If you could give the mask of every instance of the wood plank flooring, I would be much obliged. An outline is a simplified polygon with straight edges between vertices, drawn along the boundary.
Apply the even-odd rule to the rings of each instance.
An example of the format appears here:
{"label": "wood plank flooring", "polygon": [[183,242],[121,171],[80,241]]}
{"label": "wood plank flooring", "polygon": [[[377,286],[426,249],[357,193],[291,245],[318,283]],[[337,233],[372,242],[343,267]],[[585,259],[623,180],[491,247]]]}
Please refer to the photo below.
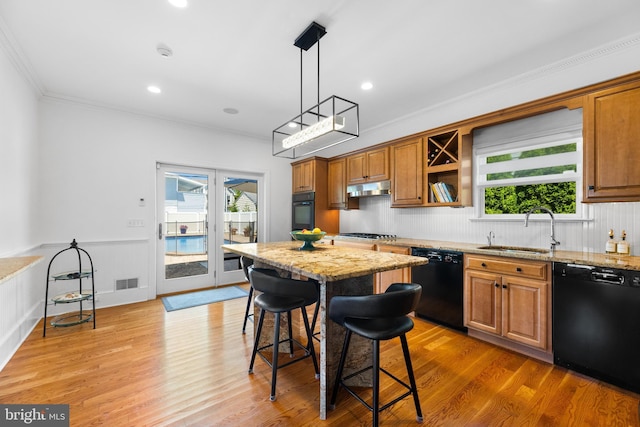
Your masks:
{"label": "wood plank flooring", "polygon": [[[371,413],[346,393],[341,393],[335,410],[329,412],[327,421],[317,419],[319,382],[314,377],[310,358],[279,371],[276,402],[269,402],[270,368],[261,360],[257,359],[254,375],[247,374],[251,348],[252,325],[244,336],[241,331],[246,298],[166,313],[160,299],[152,301],[98,310],[96,331],[88,324],[70,328],[47,329],[47,338],[42,338],[42,323],[35,329],[0,374],[0,403],[70,404],[71,426],[365,426],[371,424]],[[409,333],[409,343],[418,384],[425,426],[639,426],[639,395],[609,385],[555,366],[502,349],[448,329],[417,319],[415,329]],[[417,426],[412,400],[406,399],[381,414],[381,426]],[[382,365],[404,379],[404,367],[399,342],[394,340],[383,344]],[[398,389],[385,382],[381,395],[383,400]]]}

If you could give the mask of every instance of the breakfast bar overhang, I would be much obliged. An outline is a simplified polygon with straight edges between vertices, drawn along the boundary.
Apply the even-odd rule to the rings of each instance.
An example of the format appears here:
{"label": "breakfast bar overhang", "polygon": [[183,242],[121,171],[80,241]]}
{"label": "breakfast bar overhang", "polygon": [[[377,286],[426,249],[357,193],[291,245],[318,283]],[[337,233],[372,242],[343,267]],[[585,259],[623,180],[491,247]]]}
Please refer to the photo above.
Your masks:
{"label": "breakfast bar overhang", "polygon": [[[236,253],[253,259],[256,266],[275,269],[284,277],[304,277],[317,280],[320,284],[320,311],[319,315],[320,329],[320,419],[327,419],[327,397],[332,388],[340,354],[344,331],[340,326],[328,320],[327,309],[332,297],[338,295],[364,295],[373,293],[374,274],[379,272],[422,265],[429,261],[425,258],[368,250],[334,246],[327,244],[315,244],[315,250],[299,250],[301,242],[286,242],[234,244],[221,245],[224,250]],[[371,347],[367,341],[363,341],[359,347],[360,361],[364,357],[369,357]]]}

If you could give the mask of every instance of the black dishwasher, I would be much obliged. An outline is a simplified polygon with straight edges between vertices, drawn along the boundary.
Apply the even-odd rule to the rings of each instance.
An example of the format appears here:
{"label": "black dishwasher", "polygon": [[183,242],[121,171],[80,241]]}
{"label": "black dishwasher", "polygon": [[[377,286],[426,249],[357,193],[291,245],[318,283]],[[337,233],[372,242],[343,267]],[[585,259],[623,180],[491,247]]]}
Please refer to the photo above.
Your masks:
{"label": "black dishwasher", "polygon": [[463,253],[454,251],[425,248],[412,248],[412,256],[429,258],[429,264],[412,267],[412,282],[422,285],[422,292],[420,301],[416,309],[416,315],[421,318],[466,332],[463,321]]}
{"label": "black dishwasher", "polygon": [[555,364],[574,370],[636,392],[640,392],[640,272],[636,271],[606,268],[574,264],[554,263],[553,288],[553,347]]}

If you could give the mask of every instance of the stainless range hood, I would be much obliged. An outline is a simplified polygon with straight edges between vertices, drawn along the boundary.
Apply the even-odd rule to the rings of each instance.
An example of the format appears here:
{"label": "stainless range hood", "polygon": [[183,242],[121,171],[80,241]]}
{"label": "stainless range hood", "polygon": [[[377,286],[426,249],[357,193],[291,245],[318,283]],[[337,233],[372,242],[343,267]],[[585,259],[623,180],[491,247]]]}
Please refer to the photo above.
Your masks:
{"label": "stainless range hood", "polygon": [[389,180],[383,181],[371,183],[367,183],[347,186],[347,193],[350,198],[354,198],[371,196],[386,195],[390,194],[390,182]]}

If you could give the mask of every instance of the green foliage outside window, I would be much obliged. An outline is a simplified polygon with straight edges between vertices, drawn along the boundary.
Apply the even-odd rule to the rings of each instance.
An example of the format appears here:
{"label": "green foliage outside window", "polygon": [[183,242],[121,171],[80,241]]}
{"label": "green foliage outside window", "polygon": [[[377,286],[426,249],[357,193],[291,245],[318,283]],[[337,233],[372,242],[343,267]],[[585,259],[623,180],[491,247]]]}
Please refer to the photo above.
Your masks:
{"label": "green foliage outside window", "polygon": [[[555,183],[511,185],[485,188],[485,214],[521,214],[538,205],[549,207],[553,212],[563,214],[576,214],[576,182],[557,182]],[[487,181],[497,181],[515,178],[561,174],[568,171],[575,172],[578,167],[574,164],[546,167],[487,174]],[[505,154],[487,157],[487,163],[495,163],[520,159],[545,156],[555,154],[576,151],[577,143],[571,143],[562,145],[525,151],[519,153]]]}
{"label": "green foliage outside window", "polygon": [[550,208],[554,213],[565,214],[576,214],[576,182],[563,182],[557,183],[496,187],[485,189],[485,214],[519,214],[524,213],[533,207],[540,205]]}

